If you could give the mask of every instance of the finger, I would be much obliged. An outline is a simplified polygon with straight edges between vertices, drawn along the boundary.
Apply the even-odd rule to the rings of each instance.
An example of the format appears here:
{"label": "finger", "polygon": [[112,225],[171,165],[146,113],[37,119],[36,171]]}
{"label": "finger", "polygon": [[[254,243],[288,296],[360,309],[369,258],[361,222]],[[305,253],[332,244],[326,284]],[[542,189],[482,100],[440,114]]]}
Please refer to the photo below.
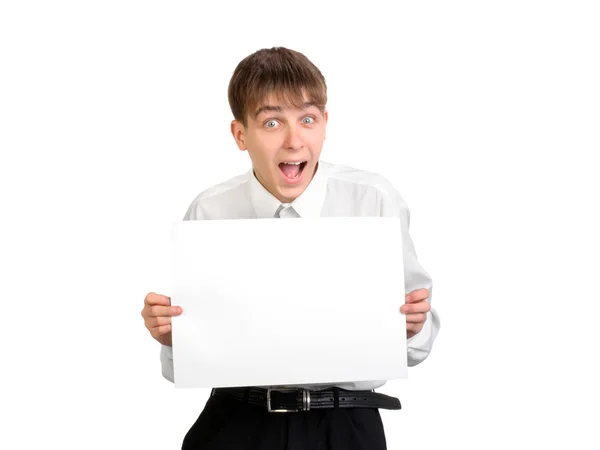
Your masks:
{"label": "finger", "polygon": [[429,297],[429,293],[428,289],[422,288],[411,292],[405,296],[405,302],[407,303],[411,303],[416,302],[427,299]]}
{"label": "finger", "polygon": [[406,322],[409,323],[424,323],[426,320],[426,314],[424,313],[418,313],[416,314],[410,314],[406,315]]}
{"label": "finger", "polygon": [[421,302],[405,304],[401,306],[400,311],[405,314],[422,313],[429,312],[431,308],[430,304],[426,301],[419,301]]}
{"label": "finger", "polygon": [[171,317],[160,316],[158,317],[149,317],[146,321],[145,323],[147,328],[150,329],[156,328],[162,326],[169,324],[171,324]]}
{"label": "finger", "polygon": [[163,335],[171,331],[171,324],[161,326],[150,329],[151,335],[155,338]]}
{"label": "finger", "polygon": [[147,305],[160,305],[167,306],[171,305],[171,301],[170,297],[158,294],[152,292],[146,295],[144,302]]}
{"label": "finger", "polygon": [[406,326],[407,331],[413,335],[418,333],[422,330],[423,326],[423,324],[413,323],[407,323],[407,328]]}
{"label": "finger", "polygon": [[181,307],[175,306],[163,306],[156,305],[152,306],[148,306],[144,309],[147,311],[145,317],[158,317],[165,316],[169,317],[181,314],[182,310]]}
{"label": "finger", "polygon": [[154,327],[159,327],[167,325],[170,325],[172,320],[171,317],[167,317],[161,316],[162,317],[157,317],[153,319],[155,322]]}

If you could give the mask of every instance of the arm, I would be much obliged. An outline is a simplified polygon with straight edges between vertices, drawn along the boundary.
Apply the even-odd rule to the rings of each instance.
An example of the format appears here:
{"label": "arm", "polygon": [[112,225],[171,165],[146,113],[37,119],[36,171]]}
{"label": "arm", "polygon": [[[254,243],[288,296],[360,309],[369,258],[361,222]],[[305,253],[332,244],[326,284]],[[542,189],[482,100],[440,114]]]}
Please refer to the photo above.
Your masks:
{"label": "arm", "polygon": [[[389,217],[399,217],[401,221],[401,233],[402,233],[405,294],[424,288],[429,291],[429,296],[426,301],[431,305],[432,291],[432,279],[419,263],[412,239],[409,234],[410,212],[406,203],[395,189],[385,182],[382,192],[381,215]],[[440,328],[440,321],[439,314],[432,307],[427,314],[425,322],[420,332],[407,339],[407,352],[408,366],[414,366],[425,360],[430,353],[435,340]]]}
{"label": "arm", "polygon": [[[174,383],[174,376],[173,353],[173,349],[171,345],[166,345],[161,343],[160,357],[162,372],[163,377],[167,380]],[[190,220],[197,220],[197,215],[194,206],[193,202],[188,208],[183,218],[183,221]]]}

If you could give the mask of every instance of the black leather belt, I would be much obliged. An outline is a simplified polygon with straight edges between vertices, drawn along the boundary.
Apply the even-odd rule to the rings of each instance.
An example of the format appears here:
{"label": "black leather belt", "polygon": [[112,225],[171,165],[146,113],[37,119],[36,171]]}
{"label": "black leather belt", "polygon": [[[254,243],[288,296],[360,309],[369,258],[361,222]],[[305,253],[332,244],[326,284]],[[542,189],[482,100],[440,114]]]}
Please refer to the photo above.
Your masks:
{"label": "black leather belt", "polygon": [[212,390],[211,396],[222,396],[227,397],[266,408],[268,412],[292,412],[307,411],[313,409],[338,408],[377,408],[397,410],[401,408],[400,399],[371,391],[354,391],[335,388],[317,391],[311,391],[299,388],[277,388],[269,389],[250,387],[248,388],[216,388]]}

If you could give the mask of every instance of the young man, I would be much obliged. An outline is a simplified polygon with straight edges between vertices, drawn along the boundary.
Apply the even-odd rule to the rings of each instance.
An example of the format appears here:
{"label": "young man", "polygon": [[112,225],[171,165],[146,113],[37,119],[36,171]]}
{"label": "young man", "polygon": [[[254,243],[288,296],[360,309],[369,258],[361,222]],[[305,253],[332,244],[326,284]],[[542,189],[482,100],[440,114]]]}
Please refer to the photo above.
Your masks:
{"label": "young man", "polygon": [[[423,361],[429,354],[439,329],[439,316],[430,306],[432,281],[418,262],[408,230],[409,212],[405,203],[393,187],[379,175],[324,162],[320,158],[328,120],[326,83],[320,71],[301,53],[280,47],[260,50],[242,60],[234,72],[229,85],[229,101],[234,116],[231,131],[239,150],[248,152],[253,166],[248,172],[202,192],[190,206],[183,220],[352,216],[377,216],[400,217],[404,250],[405,292],[398,292],[399,312],[406,314],[408,365],[413,366]],[[399,399],[373,392],[386,380],[367,380],[361,382],[292,386],[292,390],[282,391],[280,386],[214,389],[202,413],[184,438],[183,450],[222,449],[257,449],[280,450],[289,449],[378,450],[387,448],[379,408],[400,409]],[[142,315],[151,334],[161,345],[162,374],[170,381],[174,380],[171,342],[171,317],[181,313],[181,308],[170,304],[170,298],[150,292],[146,297]],[[274,409],[295,410],[284,414],[275,413]],[[309,364],[311,355],[298,355]]]}

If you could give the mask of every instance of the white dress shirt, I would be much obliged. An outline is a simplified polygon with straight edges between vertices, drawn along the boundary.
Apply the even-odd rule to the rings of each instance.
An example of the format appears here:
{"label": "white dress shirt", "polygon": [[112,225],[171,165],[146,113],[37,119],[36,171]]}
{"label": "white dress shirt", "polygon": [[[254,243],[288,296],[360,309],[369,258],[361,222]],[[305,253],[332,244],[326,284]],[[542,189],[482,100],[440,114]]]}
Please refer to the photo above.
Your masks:
{"label": "white dress shirt", "polygon": [[[405,294],[420,288],[427,288],[430,293],[429,302],[431,302],[432,280],[419,263],[408,231],[410,218],[408,207],[399,194],[386,179],[377,174],[320,161],[315,175],[302,195],[289,204],[283,204],[263,187],[254,175],[253,170],[210,188],[199,194],[190,205],[183,220],[244,219],[252,218],[339,217],[368,216],[397,217],[401,219],[405,289],[398,293],[398,309],[404,302]],[[422,330],[414,336],[407,339],[407,356],[408,366],[415,366],[424,360],[429,354],[440,327],[439,314],[432,308],[427,314],[427,319]],[[334,386],[350,390],[370,390],[383,386],[387,380],[370,380],[344,383],[328,383],[301,385],[288,385],[313,390]],[[162,375],[170,381],[174,381],[172,347],[163,345],[161,349]]]}

